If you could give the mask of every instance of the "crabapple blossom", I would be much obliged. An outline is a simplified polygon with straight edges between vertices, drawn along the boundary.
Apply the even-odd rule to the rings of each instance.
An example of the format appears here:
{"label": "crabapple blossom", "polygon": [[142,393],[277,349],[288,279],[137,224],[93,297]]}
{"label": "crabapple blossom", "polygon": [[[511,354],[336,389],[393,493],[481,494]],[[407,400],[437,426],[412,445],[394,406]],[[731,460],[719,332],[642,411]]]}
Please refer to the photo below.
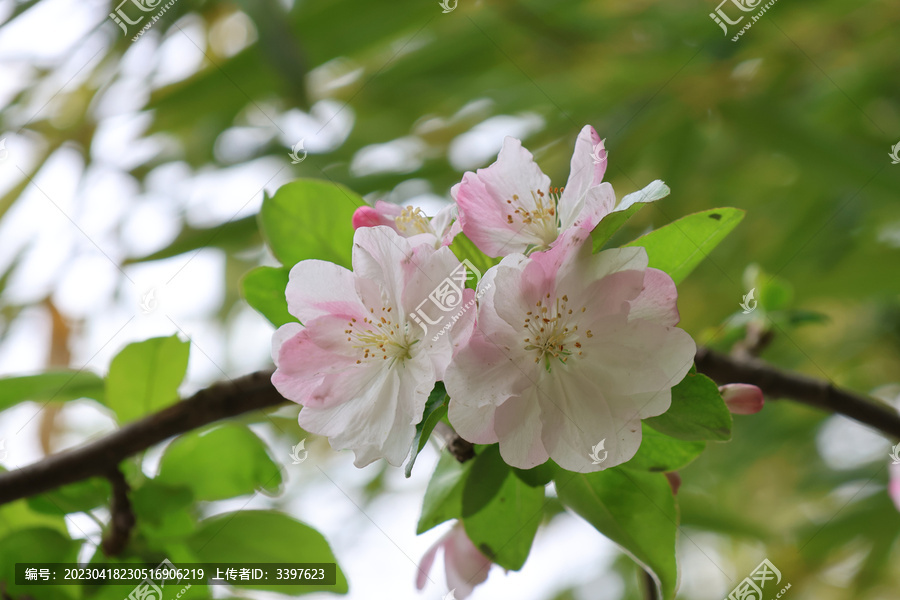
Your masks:
{"label": "crabapple blossom", "polygon": [[[403,463],[423,413],[425,402],[436,381],[441,379],[451,358],[454,330],[465,330],[465,325],[454,326],[446,336],[432,336],[409,318],[444,277],[459,268],[460,263],[448,248],[435,249],[429,245],[416,245],[386,226],[364,227],[355,231],[352,258],[353,271],[321,260],[303,260],[292,268],[286,290],[288,309],[301,322],[285,324],[273,336],[273,358],[277,368],[271,380],[282,396],[303,405],[298,421],[305,430],[326,436],[335,449],[353,449],[359,467],[382,457],[395,466]],[[473,289],[460,293],[459,302],[474,295]]]}
{"label": "crabapple blossom", "polygon": [[[466,343],[456,352],[444,379],[450,397],[449,418],[456,431],[469,442],[484,444],[499,442],[500,453],[509,465],[527,470],[551,458],[565,469],[582,472],[595,471],[626,462],[635,454],[641,442],[641,419],[665,413],[671,402],[671,390],[690,369],[697,346],[688,334],[675,326],[679,320],[675,284],[666,273],[649,267],[646,251],[640,247],[612,249],[592,255],[588,230],[577,228],[568,231],[552,249],[529,256],[510,255],[486,273],[478,287],[486,289],[477,310],[477,324]],[[602,464],[593,464],[588,452],[598,440],[605,440],[609,456]]]}
{"label": "crabapple blossom", "polygon": [[441,209],[434,217],[428,218],[421,209],[412,206],[402,207],[396,204],[379,200],[372,206],[361,206],[354,213],[352,220],[354,230],[363,227],[388,226],[404,237],[410,238],[414,244],[423,243],[431,244],[436,248],[448,245],[461,230],[457,219],[457,208],[454,203]]}
{"label": "crabapple blossom", "polygon": [[636,202],[648,202],[664,197],[670,190],[660,181],[655,181],[642,190],[626,196],[618,206],[612,185],[602,181],[607,167],[607,152],[601,139],[593,127],[586,125],[578,136],[571,161],[569,178],[564,188],[551,187],[549,177],[541,171],[530,152],[524,148],[518,139],[506,137],[496,163],[474,173],[468,171],[451,192],[459,207],[459,219],[463,233],[483,252],[492,257],[548,249],[565,230],[576,227],[590,231],[609,213],[626,209]]}
{"label": "crabapple blossom", "polygon": [[418,590],[423,589],[439,549],[443,549],[447,584],[449,589],[454,590],[458,599],[462,600],[470,595],[474,587],[486,580],[492,563],[487,557],[478,550],[468,537],[461,523],[457,522],[453,527],[432,546],[423,557],[420,564],[416,584]]}

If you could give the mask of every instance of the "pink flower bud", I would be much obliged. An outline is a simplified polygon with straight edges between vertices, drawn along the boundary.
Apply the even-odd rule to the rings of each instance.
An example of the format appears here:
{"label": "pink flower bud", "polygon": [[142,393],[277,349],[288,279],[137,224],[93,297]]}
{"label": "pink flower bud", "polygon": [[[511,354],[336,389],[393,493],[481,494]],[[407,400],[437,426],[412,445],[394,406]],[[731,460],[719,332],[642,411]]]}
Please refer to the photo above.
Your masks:
{"label": "pink flower bud", "polygon": [[373,227],[381,225],[393,226],[393,220],[380,212],[371,206],[360,206],[354,213],[352,219],[352,224],[355,230],[363,227]]}
{"label": "pink flower bud", "polygon": [[729,410],[734,414],[748,415],[757,413],[763,408],[764,402],[763,392],[757,386],[748,384],[727,384],[718,388]]}

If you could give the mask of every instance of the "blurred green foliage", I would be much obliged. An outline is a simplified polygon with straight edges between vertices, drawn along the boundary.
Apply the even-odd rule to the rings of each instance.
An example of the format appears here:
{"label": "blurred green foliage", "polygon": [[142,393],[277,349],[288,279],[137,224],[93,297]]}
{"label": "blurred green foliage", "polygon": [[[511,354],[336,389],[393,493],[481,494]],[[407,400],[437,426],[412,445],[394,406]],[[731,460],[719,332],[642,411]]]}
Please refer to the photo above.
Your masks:
{"label": "blurred green foliage", "polygon": [[[725,349],[741,338],[755,318],[774,335],[763,357],[785,368],[794,369],[864,392],[896,380],[900,349],[900,167],[892,166],[886,152],[900,137],[900,55],[896,50],[900,4],[781,1],[735,44],[709,18],[714,2],[460,0],[457,10],[443,15],[436,1],[305,0],[287,10],[276,0],[180,1],[134,46],[109,20],[100,24],[114,42],[103,49],[82,84],[63,87],[31,121],[21,122],[54,69],[35,66],[28,71],[29,83],[0,110],[4,130],[23,128],[42,142],[39,159],[0,199],[0,220],[60,147],[75,148],[89,166],[99,124],[93,107],[130,74],[120,65],[139,46],[186,35],[206,53],[199,68],[179,82],[148,90],[141,110],[152,119],[145,135],[165,134],[175,145],[134,167],[129,174],[141,188],[159,168],[181,160],[197,172],[220,172],[234,166],[215,152],[224,132],[239,125],[278,129],[273,117],[292,108],[308,110],[320,100],[335,100],[354,121],[349,134],[337,147],[292,166],[287,156],[291,144],[275,136],[241,162],[271,155],[295,176],[341,183],[351,194],[322,206],[345,220],[361,197],[385,196],[407,179],[423,179],[442,197],[462,175],[448,160],[449,143],[491,116],[533,114],[544,124],[523,140],[556,183],[565,181],[573,137],[588,122],[607,140],[611,181],[620,197],[659,177],[673,190],[669,197],[638,213],[611,240],[621,244],[686,214],[729,204],[747,211],[742,224],[679,288],[683,326],[699,340]],[[884,493],[885,459],[842,471],[826,466],[815,440],[826,417],[805,407],[774,401],[760,415],[736,418],[731,443],[708,442],[707,450],[682,472],[680,550],[696,552],[695,534],[715,534],[716,558],[698,569],[723,570],[737,582],[757,564],[762,551],[793,583],[792,598],[894,598],[898,580],[900,518]],[[173,472],[170,483],[133,477],[140,555],[145,558],[189,534],[195,547],[214,523],[199,522],[193,502],[260,486],[272,463],[262,450],[253,465],[234,465],[241,473],[229,490]],[[264,215],[220,223],[208,231],[182,221],[171,246],[129,261],[155,260],[205,247],[218,247],[226,254],[227,295],[218,315],[224,318],[239,301],[239,279],[256,263],[244,252],[262,247],[260,231],[279,227]],[[0,568],[7,553],[63,559],[73,554],[61,516],[44,514],[45,503],[35,500],[0,506]],[[95,375],[64,373],[3,382],[0,407],[26,398],[60,400],[84,396],[104,400]],[[361,149],[410,136],[421,142],[420,165],[402,173],[354,174],[350,164]],[[216,27],[239,12],[248,15],[253,43],[231,56],[216,40]],[[463,502],[458,475],[449,474],[444,488],[426,497],[425,527],[441,522],[446,505]],[[262,513],[247,517],[246,530],[306,527]],[[251,302],[277,324],[287,318],[278,300],[263,296]],[[762,310],[740,322],[739,301],[755,286]],[[624,597],[640,597],[632,564],[615,564],[625,582]],[[0,342],[25,307],[3,303]],[[96,504],[96,490],[58,490],[68,502]],[[40,1],[30,0],[15,4],[7,24]],[[277,283],[286,275],[276,270],[247,275]],[[650,479],[663,499],[662,474],[641,473]],[[741,278],[751,262],[760,265],[749,285]],[[53,398],[59,378],[73,375],[68,387]],[[4,287],[19,264],[15,260],[0,276]],[[600,476],[584,485],[603,490]],[[105,401],[115,407],[115,384]],[[154,407],[175,398],[151,398]],[[864,483],[875,489],[853,495]]]}

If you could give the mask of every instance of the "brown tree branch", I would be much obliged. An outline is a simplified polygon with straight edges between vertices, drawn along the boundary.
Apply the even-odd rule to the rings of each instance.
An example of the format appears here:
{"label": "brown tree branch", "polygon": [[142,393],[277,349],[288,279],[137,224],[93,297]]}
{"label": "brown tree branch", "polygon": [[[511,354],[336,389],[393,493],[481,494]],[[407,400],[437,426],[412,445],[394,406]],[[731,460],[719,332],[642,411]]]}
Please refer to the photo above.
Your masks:
{"label": "brown tree branch", "polygon": [[67,484],[97,476],[105,476],[126,458],[155,445],[175,435],[198,428],[207,424],[254,410],[275,406],[286,401],[271,384],[271,371],[262,371],[205,388],[189,398],[142,419],[126,425],[112,434],[81,447],[52,455],[36,463],[0,475],[0,504],[35,495]]}
{"label": "brown tree branch", "polygon": [[115,556],[123,552],[127,546],[131,531],[135,523],[135,518],[128,495],[130,488],[121,470],[117,466],[110,470],[107,475],[112,487],[112,492],[110,506],[111,517],[109,530],[102,540],[103,553],[107,556]]}
{"label": "brown tree branch", "polygon": [[[124,459],[174,436],[210,423],[259,409],[273,407],[285,401],[270,383],[271,371],[261,371],[230,381],[216,384],[179,403],[125,426],[108,436],[79,448],[52,455],[38,462],[16,470],[0,474],[0,504],[35,495],[71,483],[96,476],[106,476]],[[875,400],[804,375],[784,372],[758,359],[738,359],[701,348],[696,355],[697,368],[720,384],[731,383],[747,383],[758,385],[769,398],[788,398],[828,411],[845,415],[900,440],[900,415],[892,408]],[[469,457],[472,445],[457,436],[448,442],[448,447],[458,459],[464,460]]]}
{"label": "brown tree branch", "polygon": [[474,446],[472,443],[465,440],[456,433],[453,428],[440,420],[435,427],[434,432],[444,439],[446,449],[458,462],[463,463],[475,457]]}
{"label": "brown tree branch", "polygon": [[863,395],[836,387],[832,383],[801,374],[785,372],[759,359],[749,358],[736,359],[705,348],[699,348],[695,360],[698,371],[705,374],[719,384],[734,383],[746,383],[756,385],[771,399],[791,399],[827,411],[845,415],[900,440],[900,413],[889,405]]}

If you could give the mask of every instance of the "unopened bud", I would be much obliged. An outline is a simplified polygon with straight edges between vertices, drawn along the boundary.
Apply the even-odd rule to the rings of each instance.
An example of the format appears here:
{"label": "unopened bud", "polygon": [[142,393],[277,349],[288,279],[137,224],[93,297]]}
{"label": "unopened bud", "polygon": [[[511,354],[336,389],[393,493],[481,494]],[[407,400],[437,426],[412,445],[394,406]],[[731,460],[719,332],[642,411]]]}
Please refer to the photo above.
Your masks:
{"label": "unopened bud", "polygon": [[748,415],[757,413],[763,408],[764,402],[763,392],[757,386],[748,384],[727,384],[718,388],[729,410],[734,414]]}

